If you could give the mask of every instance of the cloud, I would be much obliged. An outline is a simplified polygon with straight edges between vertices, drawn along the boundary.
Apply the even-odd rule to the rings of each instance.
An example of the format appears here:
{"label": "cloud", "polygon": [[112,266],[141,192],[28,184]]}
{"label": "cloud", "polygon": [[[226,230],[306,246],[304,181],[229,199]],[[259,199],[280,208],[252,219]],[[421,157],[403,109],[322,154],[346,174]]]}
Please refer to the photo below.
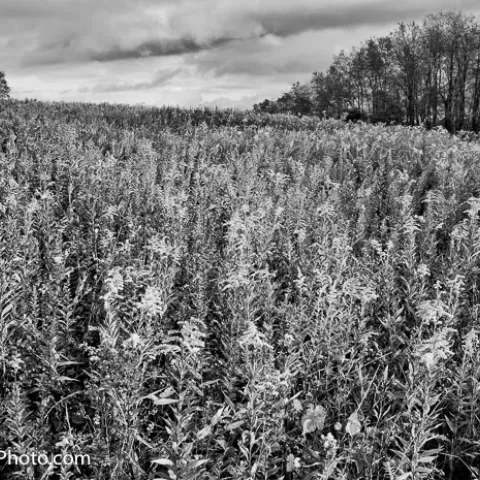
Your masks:
{"label": "cloud", "polygon": [[[292,37],[284,38],[269,34],[260,39],[245,41],[237,41],[218,49],[200,52],[196,55],[189,56],[186,60],[189,64],[196,65],[202,74],[209,72],[216,77],[222,77],[226,75],[261,78],[269,77],[268,81],[275,77],[283,77],[288,83],[305,74],[311,75],[313,71],[326,69],[331,61],[335,48],[345,41],[345,30],[330,30],[326,32],[306,32]],[[354,37],[353,42],[358,38],[362,39],[372,31],[368,28],[351,31],[350,35]]]}
{"label": "cloud", "polygon": [[227,43],[231,40],[227,38],[217,39],[203,45],[191,38],[187,37],[178,39],[162,39],[143,42],[138,45],[130,47],[118,45],[107,46],[102,49],[100,45],[97,49],[91,49],[79,48],[74,39],[67,39],[54,44],[45,45],[33,52],[25,54],[22,61],[23,65],[33,67],[31,66],[52,65],[62,63],[92,62],[110,62],[122,60],[138,59],[142,58],[172,56],[195,52],[216,47]]}
{"label": "cloud", "polygon": [[224,38],[216,39],[203,45],[191,38],[186,37],[184,38],[169,40],[162,40],[145,42],[135,48],[129,49],[124,49],[117,47],[109,51],[93,54],[91,60],[102,62],[150,57],[177,55],[186,53],[197,52],[203,49],[213,48],[229,42],[232,39]]}
{"label": "cloud", "polygon": [[[420,23],[425,15],[453,7],[450,0],[261,0],[0,0],[0,70],[6,70],[13,97],[32,92],[40,99],[74,101],[116,101],[157,104],[164,103],[187,105],[193,104],[244,105],[266,98],[276,98],[296,81],[307,81],[315,70],[324,71],[331,62],[333,54],[343,48],[348,49],[373,36],[386,35],[395,28],[398,22],[415,20]],[[455,0],[453,8],[478,14],[478,0]]]}
{"label": "cloud", "polygon": [[197,65],[199,65],[200,71],[213,71],[216,76],[220,77],[227,74],[232,75],[271,76],[280,74],[301,73],[312,73],[314,66],[314,60],[306,61],[302,59],[285,59],[277,58],[263,59],[259,56],[252,57],[244,56],[233,57],[220,51],[219,54],[208,55],[202,60],[197,61]]}
{"label": "cloud", "polygon": [[218,97],[213,100],[209,101],[203,101],[200,106],[204,107],[215,108],[215,107],[222,108],[248,109],[252,108],[254,104],[264,100],[264,96],[260,95],[255,95],[251,96],[244,96],[239,99],[233,99],[229,97]]}
{"label": "cloud", "polygon": [[[405,0],[401,2],[378,0],[359,1],[355,0],[261,0],[181,0],[41,0],[0,0],[0,36],[8,34],[21,58],[21,64],[26,67],[46,66],[61,63],[110,62],[142,58],[181,55],[212,50],[226,46],[236,41],[245,42],[271,36],[286,38],[312,31],[325,31],[366,26],[379,26],[394,21],[407,20],[413,16],[424,14],[443,8],[452,8],[448,0]],[[464,0],[463,5],[476,6],[476,0]],[[19,31],[28,33],[19,36]]]}
{"label": "cloud", "polygon": [[[151,90],[165,85],[178,74],[182,71],[179,67],[173,71],[165,72],[161,72],[156,75],[153,80],[144,82],[113,83],[102,85],[98,85],[89,90],[95,93],[118,92],[141,90]],[[84,92],[89,91],[82,88],[81,90]]]}
{"label": "cloud", "polygon": [[287,37],[309,31],[319,31],[340,28],[360,27],[368,25],[383,25],[390,22],[404,20],[419,13],[425,12],[425,4],[421,2],[401,2],[397,3],[383,2],[376,0],[371,0],[367,2],[340,2],[335,5],[324,6],[319,2],[289,2],[288,8],[273,8],[257,12],[250,12],[247,16],[250,20],[258,23],[264,32],[276,35],[280,37]]}

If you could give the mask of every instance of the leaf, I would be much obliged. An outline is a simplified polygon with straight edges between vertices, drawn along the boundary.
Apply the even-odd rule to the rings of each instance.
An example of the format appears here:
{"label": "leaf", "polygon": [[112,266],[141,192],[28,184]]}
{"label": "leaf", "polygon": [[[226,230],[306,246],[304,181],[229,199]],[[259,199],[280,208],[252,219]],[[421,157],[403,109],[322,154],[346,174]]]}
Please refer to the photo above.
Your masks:
{"label": "leaf", "polygon": [[198,468],[200,466],[205,464],[209,462],[211,460],[206,459],[203,459],[196,461],[194,465],[194,468]]}
{"label": "leaf", "polygon": [[211,426],[209,425],[206,426],[196,433],[198,434],[196,435],[198,440],[201,440],[212,434]]}
{"label": "leaf", "polygon": [[176,403],[180,400],[176,399],[171,399],[161,398],[163,399],[158,399],[154,400],[154,404],[158,406],[166,405]]}
{"label": "leaf", "polygon": [[237,428],[245,423],[242,419],[241,421],[234,422],[230,424],[226,427],[228,431],[229,430],[233,430]]}
{"label": "leaf", "polygon": [[148,448],[152,449],[156,448],[154,446],[149,443],[138,433],[136,433],[135,436],[135,438],[143,444],[147,446]]}
{"label": "leaf", "polygon": [[211,425],[213,426],[217,424],[220,419],[225,407],[221,407],[216,413],[213,417],[211,421]]}
{"label": "leaf", "polygon": [[310,405],[308,410],[302,418],[303,435],[305,436],[307,433],[311,433],[317,430],[322,430],[323,428],[326,415],[325,409],[321,406],[317,406],[313,409],[313,405]]}
{"label": "leaf", "polygon": [[58,362],[57,365],[60,366],[78,365],[80,365],[84,362],[68,361],[64,361],[62,362]]}
{"label": "leaf", "polygon": [[0,317],[2,320],[6,318],[7,314],[12,310],[13,306],[13,304],[8,304],[2,311]]}
{"label": "leaf", "polygon": [[164,466],[174,466],[174,464],[171,460],[167,459],[159,458],[161,459],[157,459],[150,462],[153,463]]}
{"label": "leaf", "polygon": [[59,376],[55,378],[55,379],[60,382],[79,382],[79,380],[78,379],[74,379],[66,376]]}
{"label": "leaf", "polygon": [[445,416],[445,420],[452,433],[455,433],[457,429],[456,425],[454,423],[449,417]]}
{"label": "leaf", "polygon": [[168,387],[161,395],[160,393],[160,398],[164,398],[169,396],[175,393],[175,391],[172,387]]}
{"label": "leaf", "polygon": [[420,464],[421,463],[430,463],[434,462],[437,458],[437,456],[425,456],[423,457],[422,457],[418,460]]}
{"label": "leaf", "polygon": [[349,433],[351,437],[352,437],[360,433],[361,429],[361,425],[359,421],[357,412],[356,412],[349,416],[348,422],[345,429],[347,433]]}
{"label": "leaf", "polygon": [[152,393],[141,398],[140,401],[147,399],[149,399],[153,401],[155,405],[159,406],[164,405],[175,403],[179,401],[179,399],[173,399],[163,398],[174,393],[174,390],[169,387],[165,392],[158,397],[153,393]]}
{"label": "leaf", "polygon": [[228,396],[229,395],[224,394],[224,397],[226,402],[233,412],[234,410],[235,412],[235,405],[232,401]]}

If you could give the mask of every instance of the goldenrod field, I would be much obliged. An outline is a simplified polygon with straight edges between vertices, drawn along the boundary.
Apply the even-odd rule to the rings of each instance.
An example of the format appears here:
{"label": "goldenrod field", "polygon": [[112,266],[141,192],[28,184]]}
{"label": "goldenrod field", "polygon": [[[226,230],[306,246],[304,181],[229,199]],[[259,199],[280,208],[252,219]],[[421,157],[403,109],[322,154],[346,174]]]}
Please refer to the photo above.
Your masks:
{"label": "goldenrod field", "polygon": [[8,101],[0,104],[0,279],[0,452],[90,455],[90,465],[12,465],[0,460],[0,479],[228,480],[478,479],[480,426],[479,411],[480,145],[439,131],[251,113]]}

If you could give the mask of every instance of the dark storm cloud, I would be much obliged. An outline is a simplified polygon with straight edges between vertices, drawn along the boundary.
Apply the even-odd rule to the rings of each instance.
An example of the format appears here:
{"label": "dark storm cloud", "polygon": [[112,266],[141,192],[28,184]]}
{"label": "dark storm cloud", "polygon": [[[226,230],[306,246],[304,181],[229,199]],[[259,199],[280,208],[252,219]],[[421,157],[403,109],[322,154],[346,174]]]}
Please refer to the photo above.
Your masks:
{"label": "dark storm cloud", "polygon": [[229,38],[220,38],[204,44],[201,44],[195,40],[189,37],[172,40],[162,40],[145,42],[134,48],[130,49],[124,49],[117,47],[107,51],[90,55],[90,60],[102,62],[150,57],[169,56],[197,52],[204,49],[213,48],[227,43],[232,40]]}
{"label": "dark storm cloud", "polygon": [[110,48],[98,51],[82,49],[78,49],[74,44],[72,39],[63,40],[55,44],[46,45],[33,52],[26,54],[21,61],[24,66],[29,66],[52,65],[67,62],[71,63],[95,61],[98,62],[110,62],[122,60],[180,55],[187,53],[192,53],[222,45],[231,41],[228,38],[218,39],[203,45],[191,38],[186,37],[178,39],[153,40],[145,42],[133,47],[129,48],[116,45]]}

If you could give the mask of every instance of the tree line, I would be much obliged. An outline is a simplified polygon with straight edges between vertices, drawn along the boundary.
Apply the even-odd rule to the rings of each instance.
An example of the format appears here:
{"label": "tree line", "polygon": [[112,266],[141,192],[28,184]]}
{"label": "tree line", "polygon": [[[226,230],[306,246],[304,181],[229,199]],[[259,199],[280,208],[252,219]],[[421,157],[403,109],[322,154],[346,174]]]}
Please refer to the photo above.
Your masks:
{"label": "tree line", "polygon": [[0,71],[0,100],[6,99],[9,98],[10,90],[10,88],[6,80],[6,79],[5,75],[3,71]]}
{"label": "tree line", "polygon": [[452,133],[462,130],[470,130],[478,133],[480,129],[480,24],[475,16],[456,11],[449,11],[428,15],[420,26],[417,22],[399,23],[397,28],[389,34],[379,38],[373,37],[349,52],[342,51],[333,57],[332,63],[325,72],[314,72],[310,81],[305,84],[295,83],[291,89],[275,101],[267,100],[253,106],[256,111],[277,112],[338,118],[410,125],[443,126]]}

